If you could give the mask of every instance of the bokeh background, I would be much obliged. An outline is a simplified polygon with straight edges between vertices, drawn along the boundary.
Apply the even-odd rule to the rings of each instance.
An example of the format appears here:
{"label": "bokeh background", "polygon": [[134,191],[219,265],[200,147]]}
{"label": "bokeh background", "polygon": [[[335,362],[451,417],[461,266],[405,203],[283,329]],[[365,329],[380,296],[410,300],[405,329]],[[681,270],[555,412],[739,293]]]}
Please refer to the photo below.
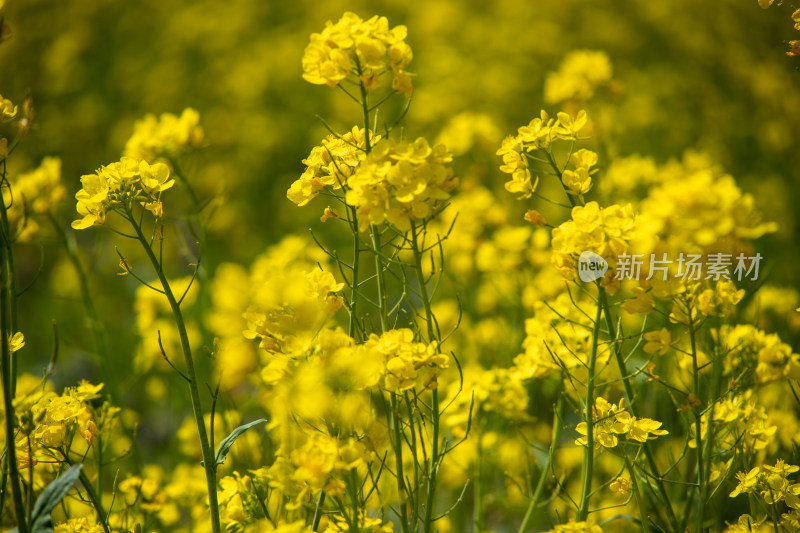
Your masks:
{"label": "bokeh background", "polygon": [[[286,199],[286,190],[303,170],[302,160],[327,132],[315,115],[323,116],[337,131],[349,130],[359,119],[358,111],[343,93],[303,82],[301,59],[310,34],[350,10],[366,18],[377,13],[408,27],[415,90],[403,127],[408,135],[446,141],[456,156],[454,167],[467,183],[502,192],[504,180],[495,153],[503,137],[539,114],[539,109],[561,110],[561,102],[546,102],[545,81],[575,49],[605,52],[613,73],[583,105],[598,122],[599,182],[612,161],[638,154],[657,166],[698,153],[735,177],[740,187],[751,193],[766,220],[777,222],[780,229],[758,241],[769,285],[797,300],[800,217],[796,214],[800,199],[800,60],[785,55],[788,40],[796,38],[789,3],[762,11],[755,0],[645,2],[637,0],[479,1],[473,0],[375,1],[141,0],[133,3],[107,0],[9,0],[3,11],[14,38],[0,47],[0,93],[18,103],[31,94],[36,110],[36,124],[9,164],[11,176],[38,166],[45,155],[62,158],[62,180],[69,193],[57,216],[66,229],[75,216],[72,196],[79,189],[80,176],[118,159],[136,121],[148,114],[197,109],[205,132],[204,145],[181,162],[201,197],[217,196],[204,254],[204,275],[210,279],[221,262],[247,263],[287,234],[305,234],[326,205],[322,199],[301,210]],[[21,326],[29,341],[22,367],[38,375],[52,352],[51,321],[60,325],[60,360],[54,381],[62,386],[84,377],[112,382],[107,392],[148,419],[153,396],[168,396],[166,382],[134,373],[134,355],[139,339],[134,310],[136,280],[118,277],[118,260],[108,232],[92,231],[78,234],[100,315],[108,322],[112,358],[93,355],[73,272],[54,236],[44,230],[35,242],[18,246],[18,284],[31,287],[20,299]],[[145,445],[165,443],[186,414],[183,404],[171,411],[166,400],[143,427]],[[519,220],[527,206],[500,192],[491,207],[508,211],[508,220]],[[184,274],[193,249],[190,242],[176,257],[176,277]],[[402,112],[402,97],[382,109],[388,123]],[[782,330],[782,340],[797,348],[798,330]],[[319,230],[327,242],[336,242],[326,225]],[[506,347],[512,357],[519,345]]]}

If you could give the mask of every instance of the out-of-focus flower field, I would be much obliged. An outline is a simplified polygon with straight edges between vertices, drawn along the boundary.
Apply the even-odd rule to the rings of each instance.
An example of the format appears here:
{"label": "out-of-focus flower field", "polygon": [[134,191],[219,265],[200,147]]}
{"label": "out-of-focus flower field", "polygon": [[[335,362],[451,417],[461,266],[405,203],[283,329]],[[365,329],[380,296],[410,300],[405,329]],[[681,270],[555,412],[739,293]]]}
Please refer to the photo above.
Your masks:
{"label": "out-of-focus flower field", "polygon": [[613,0],[366,2],[0,0],[0,295],[2,360],[0,529],[22,533],[275,531],[280,532],[798,532],[800,526],[800,185],[800,5],[770,0],[666,1]]}

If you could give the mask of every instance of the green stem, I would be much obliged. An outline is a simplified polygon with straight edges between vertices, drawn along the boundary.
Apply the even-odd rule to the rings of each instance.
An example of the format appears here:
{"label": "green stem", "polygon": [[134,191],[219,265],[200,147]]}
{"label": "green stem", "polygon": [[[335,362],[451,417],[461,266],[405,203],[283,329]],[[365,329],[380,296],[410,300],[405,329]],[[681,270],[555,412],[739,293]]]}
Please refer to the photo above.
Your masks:
{"label": "green stem", "polygon": [[[92,484],[82,468],[79,473],[79,478],[87,493],[91,502],[94,507],[101,525],[106,533],[112,533],[107,522],[107,516],[102,506],[101,500],[96,492],[95,492]],[[63,459],[68,465],[72,466],[75,464],[70,460],[68,455],[62,452]]]}
{"label": "green stem", "polygon": [[474,467],[474,477],[473,481],[474,493],[474,511],[473,516],[474,526],[473,530],[477,533],[483,532],[482,521],[483,510],[482,505],[482,499],[483,499],[481,482],[482,478],[482,456],[481,433],[482,432],[478,431],[476,443],[476,457]]}
{"label": "green stem", "polygon": [[372,245],[374,254],[376,274],[381,331],[386,332],[388,324],[387,310],[388,304],[384,272],[384,267],[381,255],[381,243],[379,229],[374,225],[370,226]]}
{"label": "green stem", "polygon": [[517,533],[525,533],[532,518],[533,514],[541,499],[544,489],[548,473],[551,467],[558,444],[560,439],[561,425],[560,421],[562,412],[562,404],[560,395],[554,411],[553,425],[551,443],[546,461],[539,478],[537,485],[519,529]]}
{"label": "green stem", "polygon": [[[3,311],[7,312],[10,316],[9,330],[12,335],[18,331],[18,317],[16,283],[16,276],[12,246],[12,236],[4,199],[0,196],[0,222],[2,226],[4,254],[0,266],[4,271],[5,279],[8,289],[8,308],[3,307]],[[16,393],[17,363],[16,356],[12,352],[10,362],[11,389],[12,399]],[[6,181],[4,164],[2,181]],[[10,184],[6,182],[10,191]]]}
{"label": "green stem", "polygon": [[[11,237],[4,198],[0,194],[0,231],[3,241],[0,251],[0,318],[0,333],[2,380],[5,415],[5,446],[4,461],[7,463],[17,524],[18,533],[27,533],[28,529],[20,484],[20,476],[16,456],[15,433],[15,411],[13,406],[16,384],[16,369],[15,358],[10,349],[9,338],[16,330],[16,300],[13,256],[11,248]],[[0,489],[5,494],[5,482]],[[5,167],[1,179],[5,181]]]}
{"label": "green stem", "polygon": [[[436,480],[439,458],[439,425],[440,411],[438,387],[432,390],[431,421],[432,432],[431,439],[431,452],[429,465],[426,502],[423,529],[424,533],[431,533],[433,518],[433,509],[435,498]],[[417,227],[414,221],[411,221],[412,250],[414,257],[414,264],[421,297],[425,312],[429,342],[439,341],[435,334],[434,325],[434,320],[421,261],[422,255],[419,245]],[[441,345],[437,343],[437,350],[441,349]]]}
{"label": "green stem", "polygon": [[[609,333],[615,341],[613,344],[615,359],[621,375],[631,415],[636,416],[633,404],[633,390],[620,344],[616,341],[617,337],[605,292],[601,297],[606,324]],[[675,515],[668,497],[665,486],[658,471],[649,442],[644,442],[643,451],[651,473],[654,477],[659,494],[664,503],[672,526],[675,531],[682,531],[679,521]],[[582,195],[576,199],[567,189],[562,180],[563,174],[551,153],[546,151],[547,158],[572,206],[586,205]]]}
{"label": "green stem", "polygon": [[[621,343],[617,341],[618,333],[611,317],[610,308],[606,294],[602,293],[601,297],[607,329],[613,340],[613,350],[615,358],[622,380],[626,396],[628,408],[632,416],[637,416],[637,408],[634,402],[634,393],[627,367],[622,351]],[[653,476],[660,496],[666,509],[673,531],[682,531],[669,499],[666,488],[660,475],[649,442],[644,442],[642,447],[650,472]]]}
{"label": "green stem", "polygon": [[393,393],[390,396],[390,404],[391,408],[390,421],[395,450],[395,462],[398,496],[400,501],[399,510],[401,531],[404,533],[409,533],[409,527],[407,511],[407,501],[408,497],[405,485],[403,461],[402,453],[403,439],[401,434],[399,408],[397,401],[397,395]]}
{"label": "green stem", "polygon": [[357,294],[359,283],[359,270],[360,242],[358,232],[358,219],[355,207],[349,207],[351,213],[353,237],[353,263],[351,287],[351,295],[349,309],[350,313],[349,326],[349,336],[355,339],[356,331],[357,316],[356,312],[357,306]]}
{"label": "green stem", "polygon": [[5,283],[0,291],[0,305],[2,309],[2,338],[0,342],[2,346],[2,362],[3,396],[5,414],[5,442],[5,459],[8,465],[9,477],[17,522],[17,527],[20,533],[27,533],[28,529],[25,520],[25,510],[22,499],[22,495],[19,483],[20,475],[16,459],[15,434],[15,412],[13,404],[11,365],[10,363],[11,355],[8,342],[8,317],[5,311],[8,304],[7,287]]}
{"label": "green stem", "polygon": [[192,407],[200,441],[201,449],[206,477],[212,529],[212,533],[220,533],[220,522],[217,492],[215,456],[210,446],[202,410],[196,373],[191,349],[182,312],[163,270],[162,266],[144,235],[141,228],[135,221],[128,207],[126,214],[159,279],[164,293],[167,298],[174,316],[178,330],[187,371]]}
{"label": "green stem", "polygon": [[322,515],[322,509],[325,501],[326,495],[325,491],[321,490],[318,498],[313,519],[311,530],[315,532],[318,530]]}
{"label": "green stem", "polygon": [[588,516],[593,474],[594,446],[594,403],[595,373],[601,317],[603,309],[602,304],[602,298],[605,293],[604,288],[598,283],[598,292],[595,318],[592,331],[592,341],[588,364],[588,372],[585,402],[585,419],[587,434],[586,433],[587,442],[585,446],[582,479],[582,487],[580,505],[576,520],[585,521]]}
{"label": "green stem", "polygon": [[688,310],[688,324],[691,347],[693,371],[693,388],[695,399],[698,405],[693,406],[693,410],[695,418],[695,438],[697,461],[698,496],[695,529],[698,533],[702,533],[705,493],[705,478],[702,442],[702,408],[700,404],[700,377],[697,353],[694,323],[692,315],[691,305]]}
{"label": "green stem", "polygon": [[[408,533],[409,528],[407,508],[408,504],[408,493],[405,483],[403,460],[403,442],[400,411],[398,401],[399,395],[391,393],[390,403],[392,411],[390,415],[391,427],[395,444],[395,463],[398,494],[400,501],[400,520],[402,533]],[[388,302],[387,298],[383,264],[381,257],[381,249],[380,234],[377,226],[370,224],[371,241],[375,264],[379,309],[381,332],[385,332],[388,326],[387,309]],[[368,93],[363,83],[359,83],[360,87],[362,114],[364,129],[365,151],[368,155],[371,151]],[[361,69],[360,63],[357,67],[360,75]]]}
{"label": "green stem", "polygon": [[625,464],[631,478],[631,484],[640,514],[642,530],[645,533],[649,533],[649,526],[647,516],[646,506],[639,487],[639,483],[635,473],[633,465],[626,453],[625,458]]}

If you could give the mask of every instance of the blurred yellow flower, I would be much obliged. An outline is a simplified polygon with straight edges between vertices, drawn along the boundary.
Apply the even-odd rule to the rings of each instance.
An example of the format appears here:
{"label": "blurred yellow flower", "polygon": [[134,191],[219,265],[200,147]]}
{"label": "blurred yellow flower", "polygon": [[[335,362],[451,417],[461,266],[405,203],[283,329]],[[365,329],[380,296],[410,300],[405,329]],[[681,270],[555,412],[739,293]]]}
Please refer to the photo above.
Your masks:
{"label": "blurred yellow flower", "polygon": [[21,332],[17,332],[10,336],[8,341],[9,347],[10,352],[15,352],[21,349],[25,344],[25,340],[24,336]]}
{"label": "blurred yellow flower", "polygon": [[126,143],[123,153],[123,156],[152,161],[162,157],[171,158],[190,148],[200,147],[204,135],[203,130],[199,123],[200,118],[198,112],[191,108],[185,108],[179,117],[170,113],[164,113],[159,117],[149,114],[134,124],[134,130],[132,135]]}
{"label": "blurred yellow flower", "polygon": [[612,77],[612,66],[608,55],[603,51],[577,50],[567,55],[556,72],[549,73],[545,79],[544,92],[544,101],[548,104],[554,104],[573,99],[583,101],[590,99],[594,94],[596,88],[609,82]]}
{"label": "blurred yellow flower", "polygon": [[648,354],[655,354],[662,356],[667,353],[671,346],[671,336],[669,330],[666,328],[659,329],[661,330],[648,332],[643,335],[645,341],[646,341],[643,347],[643,351]]}
{"label": "blurred yellow flower", "polygon": [[0,93],[0,122],[4,122],[8,121],[12,119],[16,116],[18,108],[11,100],[4,98]]}

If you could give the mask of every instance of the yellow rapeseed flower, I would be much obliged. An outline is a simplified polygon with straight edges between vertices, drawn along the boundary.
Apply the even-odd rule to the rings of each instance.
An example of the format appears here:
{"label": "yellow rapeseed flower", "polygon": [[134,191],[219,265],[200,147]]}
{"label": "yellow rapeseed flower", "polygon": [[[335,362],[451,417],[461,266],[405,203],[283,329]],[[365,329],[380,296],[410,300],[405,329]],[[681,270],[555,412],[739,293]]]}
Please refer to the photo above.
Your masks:
{"label": "yellow rapeseed flower", "polygon": [[330,21],[326,22],[325,28],[319,33],[313,33],[306,48],[302,61],[304,79],[313,84],[335,87],[349,76],[363,84],[366,90],[373,90],[380,87],[380,75],[385,72],[392,72],[392,89],[409,97],[413,89],[410,75],[406,69],[413,56],[412,50],[405,42],[407,31],[405,26],[397,26],[390,29],[386,18],[377,16],[364,20],[354,13],[347,12],[335,24]]}

